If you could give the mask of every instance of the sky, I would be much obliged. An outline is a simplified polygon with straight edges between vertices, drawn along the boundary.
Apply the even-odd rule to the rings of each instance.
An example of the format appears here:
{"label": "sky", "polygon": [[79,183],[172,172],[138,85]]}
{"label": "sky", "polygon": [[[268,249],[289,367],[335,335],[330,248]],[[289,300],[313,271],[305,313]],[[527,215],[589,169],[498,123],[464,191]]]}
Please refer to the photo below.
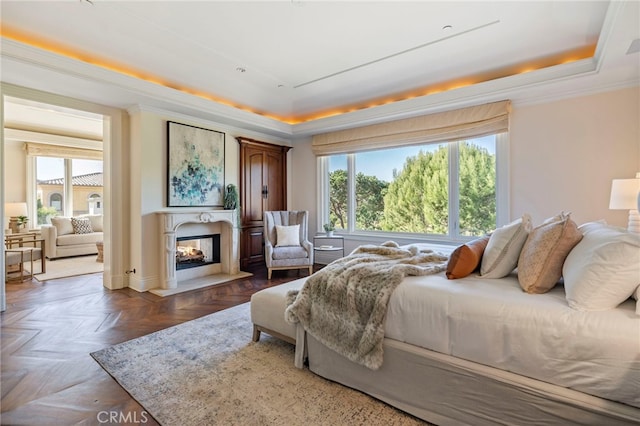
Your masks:
{"label": "sky", "polygon": [[[48,180],[64,177],[64,159],[60,158],[46,157],[37,157],[37,180]],[[103,162],[96,160],[86,160],[74,159],[72,163],[72,175],[75,176],[83,175],[103,171]]]}

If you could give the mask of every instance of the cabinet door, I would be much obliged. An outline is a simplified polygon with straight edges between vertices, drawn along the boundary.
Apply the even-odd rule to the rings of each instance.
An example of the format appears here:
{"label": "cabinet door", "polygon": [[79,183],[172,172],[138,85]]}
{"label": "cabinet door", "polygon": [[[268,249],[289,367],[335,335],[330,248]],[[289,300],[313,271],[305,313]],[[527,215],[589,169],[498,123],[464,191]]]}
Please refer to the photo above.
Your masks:
{"label": "cabinet door", "polygon": [[291,147],[274,145],[240,137],[236,139],[240,144],[240,169],[241,231],[241,250],[240,257],[241,267],[245,267],[249,264],[264,262],[263,217],[264,210],[286,210],[286,153]]}
{"label": "cabinet door", "polygon": [[283,169],[284,161],[283,154],[275,152],[265,152],[264,157],[265,173],[263,181],[267,192],[266,196],[263,200],[264,211],[286,210],[286,181],[284,175],[285,170]]}
{"label": "cabinet door", "polygon": [[264,252],[263,227],[252,227],[250,228],[243,228],[241,235],[242,245],[241,243],[242,255],[242,263],[245,265],[264,262]]}
{"label": "cabinet door", "polygon": [[244,184],[242,189],[243,193],[242,195],[243,203],[241,206],[243,212],[242,221],[242,226],[253,226],[262,225],[265,200],[265,196],[264,192],[265,186],[265,176],[269,176],[268,164],[264,162],[264,151],[250,147],[249,146],[246,150],[244,158]]}

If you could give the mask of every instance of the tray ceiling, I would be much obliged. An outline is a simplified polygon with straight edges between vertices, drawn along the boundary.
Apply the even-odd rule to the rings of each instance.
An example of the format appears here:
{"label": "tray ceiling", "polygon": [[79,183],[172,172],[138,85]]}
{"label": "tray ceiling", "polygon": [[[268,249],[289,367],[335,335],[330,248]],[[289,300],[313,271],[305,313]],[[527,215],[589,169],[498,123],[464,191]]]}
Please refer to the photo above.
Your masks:
{"label": "tray ceiling", "polygon": [[438,93],[593,56],[600,37],[610,3],[599,1],[523,2],[485,1],[459,2],[335,2],[293,1],[235,2],[205,1],[182,2],[95,1],[72,1],[48,2],[1,1],[2,36],[204,98],[290,123],[298,123],[326,116]]}

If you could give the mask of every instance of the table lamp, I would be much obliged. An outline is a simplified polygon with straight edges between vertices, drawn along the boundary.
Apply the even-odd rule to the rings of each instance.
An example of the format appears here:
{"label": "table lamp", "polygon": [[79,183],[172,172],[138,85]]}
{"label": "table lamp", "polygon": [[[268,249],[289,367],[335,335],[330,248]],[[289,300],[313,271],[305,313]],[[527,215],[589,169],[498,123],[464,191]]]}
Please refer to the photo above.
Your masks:
{"label": "table lamp", "polygon": [[640,233],[640,215],[638,211],[640,208],[640,171],[634,179],[614,179],[612,183],[609,209],[614,209],[629,210],[628,223],[628,232]]}
{"label": "table lamp", "polygon": [[20,228],[26,221],[22,219],[27,217],[28,213],[27,206],[26,202],[11,202],[5,204],[5,216],[9,218],[9,226],[12,233],[20,233]]}

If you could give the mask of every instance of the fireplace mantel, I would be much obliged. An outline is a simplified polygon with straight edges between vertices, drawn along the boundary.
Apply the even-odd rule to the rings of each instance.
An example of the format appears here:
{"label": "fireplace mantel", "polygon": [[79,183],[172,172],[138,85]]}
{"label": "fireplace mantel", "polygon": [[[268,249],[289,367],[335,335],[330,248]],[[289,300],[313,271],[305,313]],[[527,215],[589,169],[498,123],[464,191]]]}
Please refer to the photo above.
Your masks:
{"label": "fireplace mantel", "polygon": [[163,210],[155,213],[159,216],[160,228],[162,235],[162,246],[161,250],[162,268],[160,290],[169,290],[179,288],[183,283],[179,281],[176,269],[176,249],[177,231],[183,225],[188,223],[203,224],[219,224],[221,228],[221,274],[231,276],[240,274],[239,261],[239,241],[238,214],[236,210]]}
{"label": "fireplace mantel", "polygon": [[238,215],[236,210],[213,210],[199,211],[167,210],[155,212],[161,216],[161,228],[164,233],[171,232],[175,232],[180,225],[187,223],[204,223],[227,222],[231,225],[233,229],[238,229]]}

